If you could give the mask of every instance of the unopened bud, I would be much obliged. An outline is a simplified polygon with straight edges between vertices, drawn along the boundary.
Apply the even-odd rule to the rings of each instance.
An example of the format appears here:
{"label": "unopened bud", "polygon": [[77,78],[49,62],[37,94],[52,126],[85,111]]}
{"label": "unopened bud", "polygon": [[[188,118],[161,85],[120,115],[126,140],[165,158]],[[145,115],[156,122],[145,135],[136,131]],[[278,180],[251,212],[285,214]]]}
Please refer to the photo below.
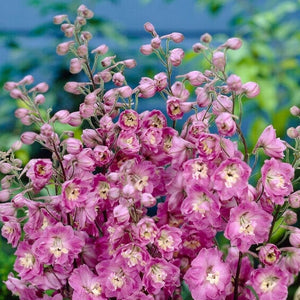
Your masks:
{"label": "unopened bud", "polygon": [[27,145],[29,145],[33,144],[36,140],[38,136],[39,135],[34,132],[26,132],[22,133],[20,138],[21,142]]}
{"label": "unopened bud", "polygon": [[74,41],[68,41],[70,42],[65,42],[58,44],[58,46],[56,48],[56,53],[59,55],[65,55],[67,54],[69,50],[71,45],[74,44]]}
{"label": "unopened bud", "polygon": [[74,74],[78,74],[82,69],[82,63],[81,59],[77,58],[74,58],[70,60],[70,67],[69,69],[70,73]]}
{"label": "unopened bud", "polygon": [[300,116],[300,108],[296,106],[292,106],[290,109],[290,113],[294,116]]}
{"label": "unopened bud", "polygon": [[299,137],[299,133],[296,128],[292,127],[291,127],[287,129],[287,133],[288,137],[293,138],[291,139],[295,139]]}
{"label": "unopened bud", "polygon": [[184,39],[184,35],[181,33],[177,32],[173,32],[170,34],[170,38],[173,42],[177,43],[181,43]]}
{"label": "unopened bud", "polygon": [[107,56],[109,57],[105,57],[101,62],[101,65],[106,68],[107,67],[109,67],[112,63],[115,58],[115,56]]}
{"label": "unopened bud", "polygon": [[9,200],[10,196],[10,191],[6,189],[2,190],[0,192],[0,202],[5,202]]}
{"label": "unopened bud", "polygon": [[125,80],[125,79],[124,75],[120,72],[118,72],[114,74],[112,78],[113,83],[117,86],[122,86]]}
{"label": "unopened bud", "polygon": [[81,57],[83,57],[87,55],[88,53],[88,49],[86,45],[80,45],[77,49],[77,54]]}
{"label": "unopened bud", "polygon": [[67,19],[67,15],[63,14],[61,15],[57,15],[53,17],[53,23],[57,25],[61,24],[62,23]]}
{"label": "unopened bud", "polygon": [[130,97],[131,96],[133,91],[132,90],[129,86],[125,86],[118,88],[118,91],[121,97],[126,98]]}
{"label": "unopened bud", "polygon": [[44,93],[48,91],[49,87],[47,83],[43,82],[36,85],[36,86],[32,88],[29,92],[34,91],[41,93]]}
{"label": "unopened bud", "polygon": [[20,150],[23,144],[22,143],[19,139],[18,141],[14,142],[12,146],[11,145],[11,149],[14,151],[16,151]]}
{"label": "unopened bud", "polygon": [[22,80],[17,83],[20,85],[29,85],[33,83],[34,81],[34,79],[32,75],[29,75],[25,76]]}
{"label": "unopened bud", "polygon": [[82,142],[80,140],[73,138],[69,138],[65,140],[64,143],[66,146],[67,151],[69,154],[73,154],[75,155],[79,153],[80,153],[83,148]]}
{"label": "unopened bud", "polygon": [[206,43],[210,43],[212,40],[212,36],[208,33],[203,34],[200,38],[200,41]]}
{"label": "unopened bud", "polygon": [[79,15],[87,19],[89,19],[93,17],[94,13],[84,5],[82,3],[82,6],[81,4],[77,10],[78,15]]}
{"label": "unopened bud", "polygon": [[207,47],[200,43],[195,43],[192,48],[194,49],[192,50],[196,53],[199,53],[203,51],[208,49]]}
{"label": "unopened bud", "polygon": [[227,82],[228,88],[232,91],[233,91],[237,92],[241,90],[242,86],[241,78],[238,76],[234,74],[231,74],[227,79],[226,84]]}
{"label": "unopened bud", "polygon": [[295,209],[300,208],[300,190],[299,190],[295,192],[290,195],[289,194],[289,198],[288,200],[291,207]]}
{"label": "unopened bud", "polygon": [[80,37],[82,41],[88,41],[92,39],[92,35],[91,33],[87,31],[84,31],[82,32]]}
{"label": "unopened bud", "polygon": [[144,29],[148,32],[154,35],[156,35],[156,32],[154,27],[153,24],[149,23],[151,22],[146,22],[144,25]]}
{"label": "unopened bud", "polygon": [[80,126],[82,122],[82,120],[79,112],[72,112],[72,114],[71,112],[69,116],[70,118],[68,124],[74,127]]}
{"label": "unopened bud", "polygon": [[157,36],[155,37],[151,40],[151,47],[155,49],[158,49],[161,45],[161,39]]}
{"label": "unopened bud", "polygon": [[7,174],[11,172],[12,168],[12,166],[8,163],[0,163],[0,172],[3,174]]}
{"label": "unopened bud", "polygon": [[248,82],[242,85],[242,89],[245,93],[248,98],[253,98],[257,96],[260,92],[260,90],[259,85],[255,82]]}
{"label": "unopened bud", "polygon": [[237,50],[241,48],[242,44],[242,40],[238,38],[234,37],[233,38],[229,38],[222,46],[229,49],[233,50]]}
{"label": "unopened bud", "polygon": [[287,225],[292,225],[297,223],[297,214],[293,211],[289,209],[287,209],[283,214],[284,220]]}
{"label": "unopened bud", "polygon": [[100,55],[103,55],[107,53],[109,48],[108,47],[107,45],[103,44],[99,46],[91,51],[91,53],[96,53]]}
{"label": "unopened bud", "polygon": [[149,55],[153,53],[153,49],[151,45],[149,44],[145,44],[144,46],[143,44],[140,48],[140,52],[145,55]]}
{"label": "unopened bud", "polygon": [[8,91],[10,91],[18,87],[17,86],[18,84],[16,82],[8,81],[10,82],[6,82],[4,85],[4,89]]}
{"label": "unopened bud", "polygon": [[226,63],[225,54],[223,52],[219,51],[215,52],[214,52],[212,59],[212,62],[216,69],[222,72],[224,72]]}
{"label": "unopened bud", "polygon": [[123,62],[126,67],[130,69],[135,67],[136,65],[136,61],[133,59],[126,59],[128,60],[124,60]]}
{"label": "unopened bud", "polygon": [[34,99],[35,104],[38,105],[43,104],[45,101],[45,96],[41,94],[38,94]]}
{"label": "unopened bud", "polygon": [[30,111],[28,109],[24,108],[19,108],[15,110],[14,114],[16,118],[20,119],[28,115],[29,115]]}

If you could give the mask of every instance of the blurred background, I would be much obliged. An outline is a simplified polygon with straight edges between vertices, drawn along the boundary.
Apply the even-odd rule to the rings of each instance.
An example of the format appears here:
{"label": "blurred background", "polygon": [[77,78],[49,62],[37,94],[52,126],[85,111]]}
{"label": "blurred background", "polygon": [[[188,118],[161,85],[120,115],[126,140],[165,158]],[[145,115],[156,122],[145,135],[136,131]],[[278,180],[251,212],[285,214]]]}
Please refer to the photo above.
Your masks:
{"label": "blurred background", "polygon": [[[273,124],[281,138],[290,141],[285,130],[291,126],[297,126],[296,119],[290,116],[289,109],[292,105],[300,105],[300,0],[285,1],[281,0],[250,1],[246,0],[75,0],[11,0],[0,3],[0,11],[0,151],[4,150],[14,142],[25,129],[21,123],[14,118],[14,110],[22,104],[12,99],[2,88],[6,81],[18,81],[28,74],[32,74],[38,82],[46,81],[51,87],[47,95],[47,107],[53,106],[54,111],[61,109],[77,110],[80,100],[71,96],[63,91],[63,85],[69,80],[77,80],[69,73],[68,57],[57,56],[55,49],[57,44],[67,40],[57,25],[51,24],[54,15],[67,13],[73,21],[79,4],[84,4],[96,13],[88,28],[92,33],[95,46],[105,43],[119,59],[135,58],[138,64],[137,68],[128,72],[129,82],[133,88],[141,76],[151,76],[163,70],[154,57],[145,57],[139,54],[139,46],[150,42],[150,35],[144,31],[143,24],[148,21],[154,25],[160,36],[174,31],[183,33],[185,37],[182,46],[186,52],[184,67],[203,70],[203,61],[200,55],[194,55],[191,48],[194,43],[198,42],[201,35],[207,31],[213,36],[215,44],[223,43],[227,38],[235,36],[243,39],[243,47],[238,51],[229,53],[227,70],[240,76],[243,82],[250,81],[257,81],[262,89],[258,98],[245,101],[243,127],[251,150],[262,130],[269,124]],[[0,238],[0,299],[14,299],[2,284],[12,267],[14,261],[13,250]],[[18,154],[25,164],[32,154],[30,149],[25,147]],[[141,103],[140,109],[146,108],[149,101]],[[183,74],[186,70],[180,67],[179,72]]]}

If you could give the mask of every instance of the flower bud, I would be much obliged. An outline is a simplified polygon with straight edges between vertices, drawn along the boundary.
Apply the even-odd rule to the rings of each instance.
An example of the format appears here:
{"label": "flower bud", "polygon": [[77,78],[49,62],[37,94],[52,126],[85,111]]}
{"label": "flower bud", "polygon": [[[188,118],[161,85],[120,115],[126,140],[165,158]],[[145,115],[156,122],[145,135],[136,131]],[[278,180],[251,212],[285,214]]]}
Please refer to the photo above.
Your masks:
{"label": "flower bud", "polygon": [[62,23],[67,19],[67,15],[63,14],[59,15],[57,15],[53,17],[53,23],[57,25],[61,24]]}
{"label": "flower bud", "polygon": [[82,6],[81,4],[77,10],[78,15],[83,17],[87,19],[89,19],[93,17],[94,15],[94,13],[84,5],[82,3]]}
{"label": "flower bud", "polygon": [[69,115],[70,115],[69,111],[65,110],[59,110],[61,111],[57,111],[52,118],[52,120],[57,120],[61,123],[64,124],[68,123],[69,119]]}
{"label": "flower bud", "polygon": [[181,43],[184,39],[184,35],[182,33],[176,32],[172,32],[169,36],[172,41],[176,43]]}
{"label": "flower bud", "polygon": [[47,137],[51,137],[54,131],[53,130],[52,126],[49,124],[46,123],[42,125],[40,129],[40,134],[43,136]]}
{"label": "flower bud", "polygon": [[152,46],[149,44],[144,44],[146,45],[142,45],[140,48],[140,52],[145,55],[149,55],[152,54],[153,50]]}
{"label": "flower bud", "polygon": [[293,211],[289,209],[288,209],[283,213],[284,221],[287,225],[292,225],[297,223],[297,214]]}
{"label": "flower bud", "polygon": [[115,85],[118,86],[122,86],[125,80],[125,78],[123,74],[120,72],[115,73],[112,77],[112,80]]}
{"label": "flower bud", "polygon": [[155,206],[157,202],[155,197],[152,194],[148,193],[143,193],[141,197],[141,202],[143,206],[149,208],[149,207],[153,207]]}
{"label": "flower bud", "polygon": [[17,86],[18,84],[16,82],[8,81],[10,82],[6,82],[4,85],[4,89],[8,91],[10,91],[18,87]]}
{"label": "flower bud", "polygon": [[88,49],[86,45],[80,45],[77,49],[77,54],[81,57],[83,57],[87,55],[88,53]]}
{"label": "flower bud", "polygon": [[203,51],[208,49],[207,47],[200,43],[195,43],[192,48],[194,49],[192,50],[196,53],[199,53]]}
{"label": "flower bud", "polygon": [[179,66],[181,63],[184,56],[184,51],[180,48],[176,48],[172,50],[171,49],[169,59],[172,65],[175,66]]}
{"label": "flower bud", "polygon": [[156,32],[154,27],[153,24],[149,23],[151,22],[146,22],[144,25],[144,29],[148,32],[154,35],[156,35]]}
{"label": "flower bud", "polygon": [[294,116],[300,116],[300,108],[296,106],[292,106],[290,109],[290,113]]}
{"label": "flower bud", "polygon": [[88,41],[92,39],[92,34],[88,31],[82,31],[81,35],[80,37],[82,41]]}
{"label": "flower bud", "polygon": [[96,53],[100,55],[103,55],[107,53],[109,48],[108,47],[107,45],[103,44],[99,46],[91,51],[91,53]]}
{"label": "flower bud", "polygon": [[157,36],[155,37],[151,40],[151,47],[155,49],[158,49],[161,45],[161,39]]}
{"label": "flower bud", "polygon": [[248,82],[242,85],[242,89],[245,93],[248,98],[253,98],[257,96],[260,92],[260,90],[259,85],[255,82]]}
{"label": "flower bud", "polygon": [[300,248],[300,229],[295,227],[291,227],[291,232],[289,237],[289,241],[292,246],[296,248]]}
{"label": "flower bud", "polygon": [[77,16],[75,22],[75,24],[78,24],[82,26],[86,24],[87,23],[85,18],[80,16]]}
{"label": "flower bud", "polygon": [[241,90],[242,86],[241,78],[238,76],[234,74],[231,74],[227,79],[226,84],[227,82],[228,88],[232,91],[239,92]]}
{"label": "flower bud", "polygon": [[20,85],[29,85],[33,83],[34,81],[34,79],[32,75],[29,75],[25,76],[22,80],[17,83]]}
{"label": "flower bud", "polygon": [[24,108],[19,108],[15,110],[14,114],[16,118],[20,119],[28,115],[29,115],[30,111],[28,109]]}
{"label": "flower bud", "polygon": [[15,88],[11,90],[10,93],[10,97],[14,99],[22,99],[24,98],[24,94],[17,88]]}
{"label": "flower bud", "polygon": [[113,209],[113,214],[114,218],[116,218],[118,223],[127,223],[129,221],[130,217],[129,211],[127,207],[125,205],[121,205],[121,204],[117,206]]}
{"label": "flower bud", "polygon": [[292,127],[291,127],[287,129],[287,133],[288,137],[293,138],[291,139],[295,139],[299,137],[299,133],[296,128]]}
{"label": "flower bud", "polygon": [[109,67],[112,63],[115,57],[116,56],[108,56],[110,57],[106,57],[101,61],[101,65],[104,67]]}
{"label": "flower bud", "polygon": [[74,127],[80,126],[82,122],[82,121],[79,111],[78,112],[74,112],[70,113],[69,118],[68,124]]}
{"label": "flower bud", "polygon": [[12,183],[15,177],[14,175],[8,175],[4,176],[1,180],[1,186],[3,190],[5,189],[9,189],[12,185]]}
{"label": "flower bud", "polygon": [[167,87],[168,83],[168,81],[166,73],[162,72],[159,73],[154,76],[154,83],[157,90],[157,91],[161,91]]}
{"label": "flower bud", "polygon": [[289,195],[289,199],[288,200],[291,207],[296,209],[299,208],[300,208],[300,190],[297,191]]}
{"label": "flower bud", "polygon": [[105,83],[110,81],[111,79],[112,81],[112,76],[111,72],[107,71],[108,70],[104,70],[99,73],[98,74],[100,77]]}
{"label": "flower bud", "polygon": [[124,60],[123,62],[126,67],[130,69],[135,67],[136,65],[136,61],[133,59],[126,59],[128,60]]}
{"label": "flower bud", "polygon": [[200,38],[200,41],[206,43],[210,43],[212,40],[212,36],[208,33],[203,34]]}
{"label": "flower bud", "polygon": [[186,74],[185,73],[185,78],[194,86],[198,86],[206,82],[206,77],[199,71],[192,71]]}
{"label": "flower bud", "polygon": [[238,38],[234,37],[233,38],[229,38],[222,46],[232,50],[239,50],[237,49],[241,48],[242,44],[242,40]]}
{"label": "flower bud", "polygon": [[226,63],[225,54],[223,52],[219,51],[213,53],[212,62],[214,66],[215,66],[218,71],[224,72]]}
{"label": "flower bud", "polygon": [[10,196],[10,191],[6,189],[2,190],[0,192],[0,202],[5,202],[9,200]]}
{"label": "flower bud", "polygon": [[27,126],[30,126],[33,122],[33,120],[32,120],[30,115],[27,115],[21,118],[20,117],[20,121],[23,122],[21,123]]}
{"label": "flower bud", "polygon": [[34,99],[34,103],[37,105],[43,104],[45,101],[45,96],[41,94],[38,94]]}
{"label": "flower bud", "polygon": [[61,30],[64,32],[65,36],[71,38],[74,34],[75,29],[74,25],[68,24],[62,24],[61,26]]}
{"label": "flower bud", "polygon": [[81,85],[81,84],[77,82],[67,82],[64,87],[64,90],[70,93],[77,95],[81,94],[81,89],[80,91]]}
{"label": "flower bud", "polygon": [[48,91],[49,87],[47,83],[43,82],[38,84],[30,90],[30,92],[32,91],[41,92],[39,93],[44,93]]}
{"label": "flower bud", "polygon": [[64,143],[66,145],[66,149],[69,154],[71,154],[75,155],[79,153],[83,148],[82,142],[80,140],[73,138],[69,138],[65,140]]}
{"label": "flower bud", "polygon": [[79,73],[82,69],[82,66],[81,59],[77,58],[74,58],[70,60],[70,67],[69,69],[70,73],[75,74]]}
{"label": "flower bud", "polygon": [[210,103],[211,101],[209,95],[203,87],[198,87],[197,89],[196,87],[195,93],[197,96],[196,100],[199,107],[207,107]]}
{"label": "flower bud", "polygon": [[0,172],[3,174],[7,174],[11,172],[12,168],[12,166],[8,163],[3,163],[5,162],[1,163],[0,164]]}
{"label": "flower bud", "polygon": [[123,86],[124,87],[120,87],[118,90],[119,93],[121,97],[126,98],[127,98],[131,96],[133,91],[132,90],[129,86]]}
{"label": "flower bud", "polygon": [[29,145],[33,144],[36,140],[38,136],[39,135],[34,132],[26,132],[22,133],[20,138],[21,142],[27,145]]}
{"label": "flower bud", "polygon": [[59,55],[66,55],[70,49],[70,47],[73,43],[74,45],[74,41],[70,41],[68,42],[64,42],[57,45],[56,49],[56,53]]}

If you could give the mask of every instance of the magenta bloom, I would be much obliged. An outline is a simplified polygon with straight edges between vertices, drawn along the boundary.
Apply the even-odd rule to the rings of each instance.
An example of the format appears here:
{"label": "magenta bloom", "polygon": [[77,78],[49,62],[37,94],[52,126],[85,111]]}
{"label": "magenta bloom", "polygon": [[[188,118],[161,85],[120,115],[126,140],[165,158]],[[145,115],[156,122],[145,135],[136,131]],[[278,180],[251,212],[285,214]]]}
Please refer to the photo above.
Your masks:
{"label": "magenta bloom", "polygon": [[119,117],[119,125],[122,130],[128,130],[133,131],[133,132],[137,130],[139,126],[139,116],[137,112],[133,110],[129,109],[122,112],[121,113]]}
{"label": "magenta bloom", "polygon": [[228,264],[222,261],[222,252],[215,248],[205,249],[204,247],[199,253],[197,257],[193,260],[191,266],[185,274],[184,279],[188,286],[191,292],[192,296],[194,300],[213,299],[225,299],[226,295],[230,294],[231,290],[231,276],[230,269]]}
{"label": "magenta bloom", "polygon": [[288,294],[287,286],[288,284],[288,277],[287,273],[283,271],[277,266],[268,266],[268,267],[257,269],[252,271],[250,280],[246,283],[252,286],[258,295],[260,300],[274,300],[272,299],[280,300],[286,299]]}
{"label": "magenta bloom", "polygon": [[256,244],[264,242],[268,237],[269,231],[273,217],[258,206],[257,202],[243,202],[238,206],[231,209],[230,214],[230,218],[224,232],[224,236],[230,240],[232,246],[237,246],[240,251],[245,252],[249,249],[252,244]]}
{"label": "magenta bloom", "polygon": [[73,271],[69,279],[69,283],[74,290],[72,297],[73,300],[102,300],[106,299],[103,294],[103,290],[102,285],[101,278],[92,272],[87,265],[82,265]]}
{"label": "magenta bloom", "polygon": [[46,264],[58,264],[62,265],[70,263],[75,259],[82,250],[84,243],[79,237],[75,236],[73,228],[70,226],[65,226],[61,223],[57,223],[56,225],[47,227],[42,234],[41,237],[36,240],[32,246],[32,249],[35,256],[39,258],[40,262]]}
{"label": "magenta bloom", "polygon": [[50,159],[33,159],[35,160],[31,160],[28,164],[29,168],[26,174],[30,179],[31,179],[33,187],[36,192],[40,191],[49,181],[51,177],[53,172],[52,167],[52,163]]}
{"label": "magenta bloom", "polygon": [[293,191],[293,187],[291,181],[294,176],[294,169],[289,163],[285,163],[275,159],[276,158],[271,158],[270,160],[266,160],[261,170],[262,176],[262,181],[264,188],[265,193],[277,204],[283,204],[284,200],[283,197],[287,196]]}
{"label": "magenta bloom", "polygon": [[176,287],[180,286],[180,282],[179,278],[180,272],[179,268],[173,264],[163,259],[157,258],[153,258],[148,264],[145,269],[145,272],[143,278],[143,283],[147,291],[151,294],[156,295],[160,293],[161,289],[170,296],[172,295]]}
{"label": "magenta bloom", "polygon": [[244,162],[238,158],[229,158],[221,163],[219,167],[215,171],[213,175],[213,186],[215,190],[217,190],[222,200],[228,200],[234,196],[241,197],[248,186],[248,180],[251,172],[251,168]]}
{"label": "magenta bloom", "polygon": [[119,260],[117,261],[109,259],[111,260],[103,260],[96,266],[96,270],[99,275],[100,281],[103,287],[104,294],[108,298],[115,297],[118,299],[132,299],[131,296],[132,294],[141,290],[142,284],[139,274],[138,270],[134,268],[129,268],[125,263]]}
{"label": "magenta bloom", "polygon": [[280,257],[281,253],[279,249],[278,249],[276,245],[268,243],[264,246],[261,247],[259,251],[259,259],[263,264],[268,265],[273,265],[277,263]]}

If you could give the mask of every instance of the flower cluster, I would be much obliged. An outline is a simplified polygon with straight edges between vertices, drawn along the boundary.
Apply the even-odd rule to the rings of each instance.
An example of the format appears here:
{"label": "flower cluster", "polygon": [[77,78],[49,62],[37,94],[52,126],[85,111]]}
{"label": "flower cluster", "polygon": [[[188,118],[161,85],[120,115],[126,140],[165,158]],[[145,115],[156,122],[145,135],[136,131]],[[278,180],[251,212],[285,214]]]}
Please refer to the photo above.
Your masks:
{"label": "flower cluster", "polygon": [[[151,34],[151,42],[139,49],[145,55],[156,54],[165,69],[152,78],[142,77],[137,86],[131,87],[124,76],[128,68],[135,68],[135,59],[117,60],[105,44],[90,50],[91,33],[83,30],[87,20],[93,17],[93,11],[81,4],[73,24],[66,15],[55,16],[54,21],[70,40],[57,45],[58,55],[73,54],[70,64],[70,72],[74,74],[82,72],[87,75],[87,81],[65,83],[65,91],[83,99],[77,111],[60,110],[51,115],[41,112],[48,86],[45,82],[33,86],[34,79],[30,74],[18,82],[6,82],[5,87],[12,98],[21,100],[23,105],[14,112],[24,125],[36,124],[38,130],[24,132],[8,152],[1,152],[0,170],[2,174],[0,198],[0,220],[3,224],[1,233],[13,247],[17,248],[14,269],[18,275],[11,273],[5,283],[7,288],[22,299],[87,299],[181,299],[182,282],[186,283],[194,299],[281,299],[286,299],[288,286],[292,284],[300,269],[300,230],[292,225],[297,222],[296,210],[300,207],[300,193],[292,187],[295,171],[299,166],[300,127],[288,129],[289,136],[295,140],[295,148],[277,137],[272,124],[265,129],[251,153],[241,129],[242,102],[244,98],[255,98],[260,91],[256,82],[243,83],[238,75],[226,73],[226,52],[240,49],[242,42],[239,38],[231,38],[213,50],[211,36],[205,33],[193,47],[194,53],[201,53],[210,63],[210,68],[202,72],[196,70],[174,77],[172,71],[183,63],[185,51],[177,46],[185,37],[177,31],[160,37],[151,23],[145,23],[145,30]],[[25,144],[29,145],[35,142],[49,150],[49,158],[32,159],[23,167],[15,152]],[[161,95],[166,107],[166,115],[159,109],[137,113],[139,100]],[[281,248],[276,247],[273,235],[281,224],[290,240]],[[267,157],[257,175],[249,156],[260,156],[259,148]],[[59,133],[56,129],[58,124],[81,129],[81,137],[75,137],[72,129]],[[294,162],[283,161],[287,147],[294,152]],[[181,130],[175,128],[179,118],[185,122]],[[299,108],[293,107],[291,113],[299,117]],[[221,246],[220,237],[227,242]]]}

